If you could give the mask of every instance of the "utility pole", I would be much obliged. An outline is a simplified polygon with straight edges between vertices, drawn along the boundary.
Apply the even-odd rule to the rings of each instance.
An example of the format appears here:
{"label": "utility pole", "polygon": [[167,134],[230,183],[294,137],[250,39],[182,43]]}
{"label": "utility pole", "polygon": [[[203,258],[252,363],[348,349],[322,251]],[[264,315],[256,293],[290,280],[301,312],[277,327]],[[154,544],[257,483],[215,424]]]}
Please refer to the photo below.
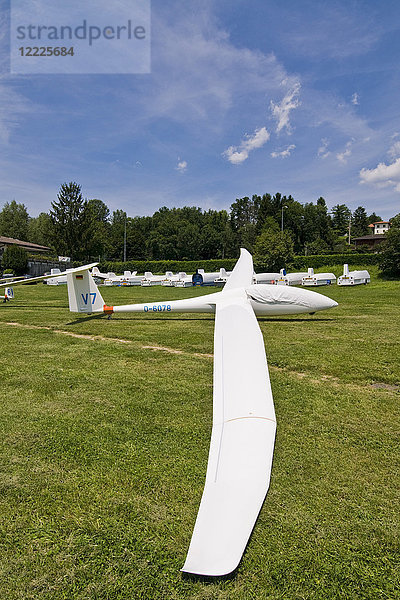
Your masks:
{"label": "utility pole", "polygon": [[124,248],[123,257],[123,261],[126,262],[126,218],[125,216],[124,231]]}
{"label": "utility pole", "polygon": [[287,206],[282,204],[281,209],[281,231],[283,234],[284,228],[284,212],[283,214],[284,208],[287,208]]}
{"label": "utility pole", "polygon": [[350,213],[349,219],[348,234],[348,245],[352,244],[351,243],[351,221],[352,217]]}

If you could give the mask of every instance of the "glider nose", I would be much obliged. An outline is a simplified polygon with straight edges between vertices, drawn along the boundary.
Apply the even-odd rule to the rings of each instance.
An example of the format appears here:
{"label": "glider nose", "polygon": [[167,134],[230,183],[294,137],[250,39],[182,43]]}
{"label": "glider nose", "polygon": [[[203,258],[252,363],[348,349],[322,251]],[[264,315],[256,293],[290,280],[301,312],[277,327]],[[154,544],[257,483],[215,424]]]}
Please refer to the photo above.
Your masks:
{"label": "glider nose", "polygon": [[338,304],[338,303],[330,298],[325,296],[321,294],[318,294],[319,298],[318,299],[318,306],[315,310],[325,310],[333,308],[339,305]]}

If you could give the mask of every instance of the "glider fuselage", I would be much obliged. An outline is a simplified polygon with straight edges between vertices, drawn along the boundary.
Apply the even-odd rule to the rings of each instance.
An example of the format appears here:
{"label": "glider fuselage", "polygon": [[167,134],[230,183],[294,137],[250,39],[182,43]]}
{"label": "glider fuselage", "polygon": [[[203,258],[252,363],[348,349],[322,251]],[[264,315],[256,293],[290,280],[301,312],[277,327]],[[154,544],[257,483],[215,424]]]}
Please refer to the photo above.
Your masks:
{"label": "glider fuselage", "polygon": [[109,313],[128,312],[155,313],[169,313],[173,312],[190,313],[215,313],[216,304],[229,299],[241,293],[247,297],[254,311],[257,316],[294,314],[315,312],[337,306],[336,302],[325,296],[308,290],[264,284],[259,284],[236,290],[219,292],[199,297],[180,300],[124,305],[111,307],[105,306],[104,312]]}

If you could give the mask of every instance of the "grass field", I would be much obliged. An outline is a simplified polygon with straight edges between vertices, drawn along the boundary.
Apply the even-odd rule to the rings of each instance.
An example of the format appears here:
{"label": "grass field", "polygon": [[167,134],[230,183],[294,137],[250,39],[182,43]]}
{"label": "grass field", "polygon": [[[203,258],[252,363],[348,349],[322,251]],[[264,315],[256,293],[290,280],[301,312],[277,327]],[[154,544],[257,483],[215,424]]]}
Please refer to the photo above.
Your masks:
{"label": "grass field", "polygon": [[[335,286],[318,289],[339,302],[339,308],[314,315],[260,319],[269,365],[278,423],[271,487],[239,569],[230,579],[207,581],[181,575],[205,480],[212,414],[213,317],[209,315],[116,315],[110,320],[72,315],[67,310],[66,286],[53,287],[41,285],[15,288],[16,300],[0,307],[1,370],[0,453],[0,599],[5,600],[27,599],[260,600],[399,599],[399,490],[400,370],[399,362],[400,282],[379,280],[372,268],[372,284],[348,289]],[[199,294],[199,289],[132,288],[102,288],[105,301],[112,304],[187,297]]]}

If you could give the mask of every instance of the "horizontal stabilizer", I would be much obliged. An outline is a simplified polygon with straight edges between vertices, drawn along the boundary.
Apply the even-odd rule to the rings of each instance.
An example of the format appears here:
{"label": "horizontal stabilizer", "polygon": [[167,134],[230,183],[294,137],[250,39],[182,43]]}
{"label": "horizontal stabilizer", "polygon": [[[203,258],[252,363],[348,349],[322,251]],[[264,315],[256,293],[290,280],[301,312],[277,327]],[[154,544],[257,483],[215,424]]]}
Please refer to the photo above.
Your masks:
{"label": "horizontal stabilizer", "polygon": [[[48,279],[54,279],[58,277],[62,277],[69,273],[78,273],[84,271],[93,267],[99,263],[93,263],[91,264],[82,266],[62,272],[58,275],[43,275],[41,276],[13,281],[11,282],[13,287],[17,285],[24,285],[34,283],[41,281],[44,281]],[[4,284],[0,284],[0,287],[10,286],[10,282]]]}

